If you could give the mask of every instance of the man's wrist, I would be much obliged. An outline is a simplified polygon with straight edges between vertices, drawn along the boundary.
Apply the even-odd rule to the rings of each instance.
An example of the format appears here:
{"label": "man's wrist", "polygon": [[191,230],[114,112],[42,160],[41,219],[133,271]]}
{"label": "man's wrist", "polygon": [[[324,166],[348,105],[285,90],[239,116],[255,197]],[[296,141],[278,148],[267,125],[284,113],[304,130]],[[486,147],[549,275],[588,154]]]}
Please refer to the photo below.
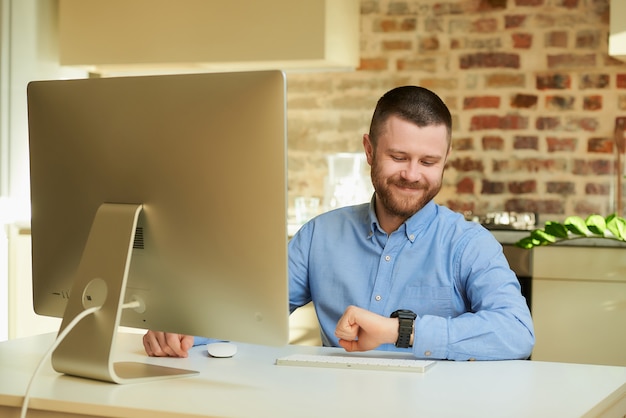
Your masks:
{"label": "man's wrist", "polygon": [[398,326],[397,339],[395,342],[395,346],[399,348],[407,348],[412,347],[414,338],[414,321],[416,318],[416,314],[409,310],[401,309],[392,313],[389,317],[398,319]]}

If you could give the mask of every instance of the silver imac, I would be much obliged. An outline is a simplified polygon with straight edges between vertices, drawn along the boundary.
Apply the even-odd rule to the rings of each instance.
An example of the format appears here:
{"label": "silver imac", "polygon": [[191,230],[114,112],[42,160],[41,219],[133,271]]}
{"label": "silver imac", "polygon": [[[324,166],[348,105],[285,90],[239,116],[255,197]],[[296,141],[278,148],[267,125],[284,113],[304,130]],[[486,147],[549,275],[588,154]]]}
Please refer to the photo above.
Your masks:
{"label": "silver imac", "polygon": [[186,374],[190,371],[138,364],[116,363],[111,359],[118,325],[269,345],[288,343],[288,306],[286,202],[286,81],[281,71],[242,72],[43,81],[30,82],[27,89],[29,126],[32,229],[33,302],[36,314],[63,317],[60,332],[83,310],[95,306],[101,309],[81,320],[53,353],[52,364],[57,372],[118,383]]}

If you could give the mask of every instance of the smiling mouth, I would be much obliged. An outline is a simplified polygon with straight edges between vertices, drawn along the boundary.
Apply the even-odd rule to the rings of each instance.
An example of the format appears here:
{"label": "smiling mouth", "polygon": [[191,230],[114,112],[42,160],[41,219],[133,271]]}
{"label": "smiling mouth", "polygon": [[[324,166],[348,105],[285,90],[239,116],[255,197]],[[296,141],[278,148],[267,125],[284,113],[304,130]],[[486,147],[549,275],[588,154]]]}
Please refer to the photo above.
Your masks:
{"label": "smiling mouth", "polygon": [[391,184],[401,190],[409,191],[411,192],[425,190],[426,188],[423,184],[419,183],[409,183],[399,182],[395,182]]}

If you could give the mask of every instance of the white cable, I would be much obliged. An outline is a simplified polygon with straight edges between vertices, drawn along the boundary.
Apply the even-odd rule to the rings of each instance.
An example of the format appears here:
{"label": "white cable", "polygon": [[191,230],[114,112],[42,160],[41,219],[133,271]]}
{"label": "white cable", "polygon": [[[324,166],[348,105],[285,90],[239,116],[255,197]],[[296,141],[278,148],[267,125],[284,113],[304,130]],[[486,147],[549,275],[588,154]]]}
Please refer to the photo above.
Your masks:
{"label": "white cable", "polygon": [[137,300],[133,300],[133,301],[125,303],[121,305],[121,309],[138,308],[139,308],[143,305],[142,304],[141,302]]}
{"label": "white cable", "polygon": [[74,317],[73,319],[63,330],[57,337],[52,345],[44,355],[32,375],[27,387],[23,400],[20,418],[25,418],[27,412],[31,389],[31,388],[36,376],[48,358],[74,327],[84,318],[100,309],[100,306],[86,309]]}
{"label": "white cable", "polygon": [[[78,323],[87,316],[97,311],[102,307],[98,306],[89,308],[81,312],[73,318],[73,319],[59,334],[52,345],[44,355],[32,375],[27,387],[24,397],[20,417],[25,418],[27,412],[31,389],[31,388],[36,376],[47,360],[58,346]],[[126,303],[121,306],[122,309],[135,308],[141,307],[141,302],[134,299],[133,301]]]}

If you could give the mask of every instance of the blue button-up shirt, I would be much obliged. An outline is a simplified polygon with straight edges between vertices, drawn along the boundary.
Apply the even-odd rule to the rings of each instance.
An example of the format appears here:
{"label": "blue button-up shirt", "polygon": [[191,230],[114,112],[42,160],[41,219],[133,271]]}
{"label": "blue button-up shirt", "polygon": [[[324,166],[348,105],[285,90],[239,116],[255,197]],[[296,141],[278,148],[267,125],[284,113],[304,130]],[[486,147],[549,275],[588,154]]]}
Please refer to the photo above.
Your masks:
{"label": "blue button-up shirt", "polygon": [[[396,309],[409,309],[416,313],[413,354],[419,358],[465,360],[515,359],[528,357],[535,342],[531,316],[514,272],[510,269],[501,247],[491,233],[478,224],[467,222],[461,215],[431,201],[389,236],[379,227],[373,203],[341,208],[320,215],[303,226],[289,243],[289,290],[291,311],[313,300],[319,321],[324,345],[339,346],[334,331],[338,320],[349,305],[355,305],[387,317]],[[378,348],[384,350],[400,350],[391,343]]]}

